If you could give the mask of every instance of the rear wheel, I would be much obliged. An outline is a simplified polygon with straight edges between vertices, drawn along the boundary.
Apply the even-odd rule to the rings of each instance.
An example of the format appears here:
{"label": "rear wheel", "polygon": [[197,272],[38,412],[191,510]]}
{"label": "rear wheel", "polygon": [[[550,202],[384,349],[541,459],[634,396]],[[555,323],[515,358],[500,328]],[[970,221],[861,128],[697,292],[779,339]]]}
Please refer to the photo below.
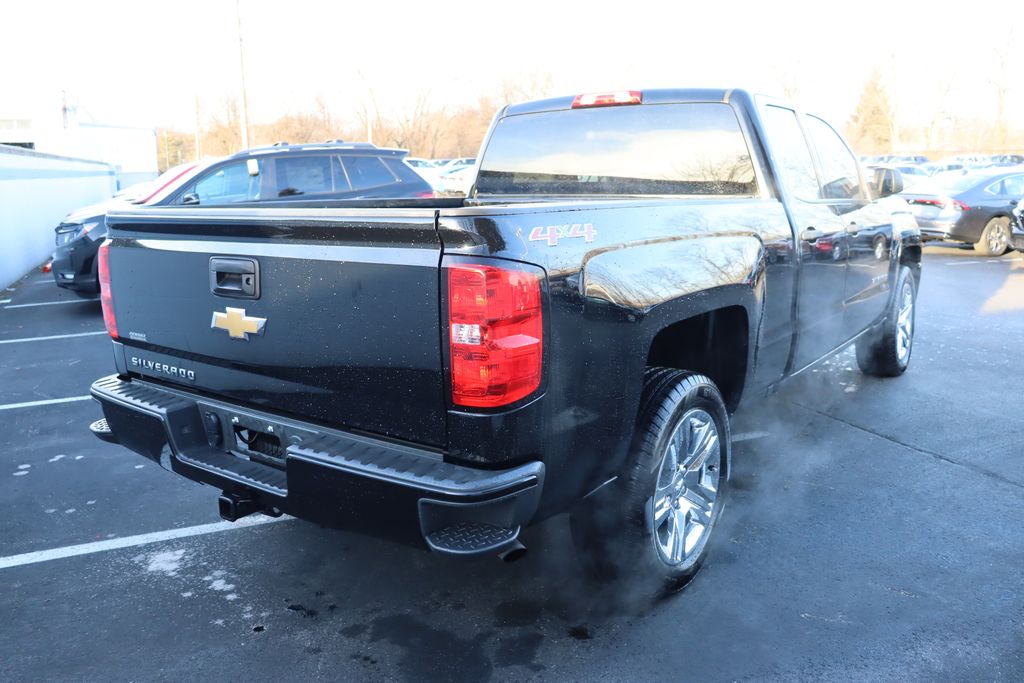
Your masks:
{"label": "rear wheel", "polygon": [[901,375],[909,365],[913,344],[916,307],[916,281],[910,268],[904,265],[900,267],[895,288],[895,295],[885,320],[878,326],[861,336],[856,343],[856,354],[858,365],[863,373],[870,376],[891,377]]}
{"label": "rear wheel", "polygon": [[727,485],[730,442],[728,416],[719,390],[710,379],[702,375],[661,368],[648,369],[634,440],[626,463],[617,480],[594,499],[585,501],[572,515],[573,536],[582,557],[599,576],[648,585],[652,592],[679,589],[691,580],[702,565],[708,550],[708,541],[721,514]]}
{"label": "rear wheel", "polygon": [[974,244],[975,251],[984,256],[1001,256],[1009,250],[1011,237],[1010,224],[1009,218],[1004,216],[991,219],[986,225],[978,242]]}

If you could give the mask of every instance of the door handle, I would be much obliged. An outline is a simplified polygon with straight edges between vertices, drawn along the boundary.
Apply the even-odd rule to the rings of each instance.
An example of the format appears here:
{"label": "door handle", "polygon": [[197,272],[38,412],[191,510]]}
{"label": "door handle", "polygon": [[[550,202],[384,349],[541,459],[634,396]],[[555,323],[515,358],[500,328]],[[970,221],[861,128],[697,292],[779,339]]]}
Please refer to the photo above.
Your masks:
{"label": "door handle", "polygon": [[254,259],[238,258],[212,257],[210,261],[210,280],[211,292],[217,295],[238,298],[246,298],[257,299],[260,295],[258,262]]}
{"label": "door handle", "polygon": [[813,227],[809,227],[801,232],[800,236],[801,240],[809,242],[814,242],[818,239],[824,236],[824,234]]}

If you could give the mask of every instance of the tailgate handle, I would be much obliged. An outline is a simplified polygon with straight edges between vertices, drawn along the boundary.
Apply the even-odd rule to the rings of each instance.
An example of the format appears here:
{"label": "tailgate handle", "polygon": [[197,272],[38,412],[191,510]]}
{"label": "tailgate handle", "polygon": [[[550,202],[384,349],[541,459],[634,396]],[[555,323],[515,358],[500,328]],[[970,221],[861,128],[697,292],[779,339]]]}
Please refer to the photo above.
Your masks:
{"label": "tailgate handle", "polygon": [[210,285],[212,293],[217,295],[235,298],[259,298],[260,291],[259,282],[259,265],[255,259],[241,258],[210,257]]}

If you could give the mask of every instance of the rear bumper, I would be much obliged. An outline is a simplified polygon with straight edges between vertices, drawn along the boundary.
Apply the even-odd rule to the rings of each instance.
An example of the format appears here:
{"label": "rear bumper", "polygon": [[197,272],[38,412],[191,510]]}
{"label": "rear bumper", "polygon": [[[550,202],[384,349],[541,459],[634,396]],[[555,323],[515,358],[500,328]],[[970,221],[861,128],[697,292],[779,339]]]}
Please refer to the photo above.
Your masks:
{"label": "rear bumper", "polygon": [[[446,463],[438,453],[325,428],[213,400],[139,380],[125,381],[115,375],[95,381],[90,392],[101,404],[109,432],[106,437],[187,478],[219,488],[227,494],[253,502],[257,508],[283,512],[324,525],[422,545],[447,554],[468,555],[497,552],[513,544],[521,528],[529,523],[537,510],[544,479],[544,464],[532,462],[505,470],[484,470]],[[278,435],[283,452],[274,466],[248,459],[235,449],[235,427]]]}

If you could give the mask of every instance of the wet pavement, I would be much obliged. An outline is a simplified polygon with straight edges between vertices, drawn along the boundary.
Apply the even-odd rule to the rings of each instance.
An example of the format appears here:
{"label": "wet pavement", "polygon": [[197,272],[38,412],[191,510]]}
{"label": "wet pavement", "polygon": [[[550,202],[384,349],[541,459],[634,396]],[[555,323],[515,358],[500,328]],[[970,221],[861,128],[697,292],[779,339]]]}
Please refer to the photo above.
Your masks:
{"label": "wet pavement", "polygon": [[[244,527],[217,523],[216,491],[173,476],[140,457],[89,436],[86,425],[101,415],[95,402],[83,399],[92,380],[114,370],[104,327],[98,305],[57,290],[47,276],[35,272],[0,297],[0,662],[0,680],[120,680],[251,679],[408,680],[1006,680],[1024,677],[1024,254],[982,260],[969,250],[931,246],[926,252],[912,368],[900,379],[878,380],[860,376],[850,350],[795,379],[781,392],[739,412],[731,499],[704,570],[684,592],[655,602],[587,582],[574,558],[564,517],[525,531],[526,559],[507,566],[492,558],[460,561],[291,519]],[[98,552],[61,558],[69,546],[99,542]],[[47,550],[31,562],[12,557]]]}

